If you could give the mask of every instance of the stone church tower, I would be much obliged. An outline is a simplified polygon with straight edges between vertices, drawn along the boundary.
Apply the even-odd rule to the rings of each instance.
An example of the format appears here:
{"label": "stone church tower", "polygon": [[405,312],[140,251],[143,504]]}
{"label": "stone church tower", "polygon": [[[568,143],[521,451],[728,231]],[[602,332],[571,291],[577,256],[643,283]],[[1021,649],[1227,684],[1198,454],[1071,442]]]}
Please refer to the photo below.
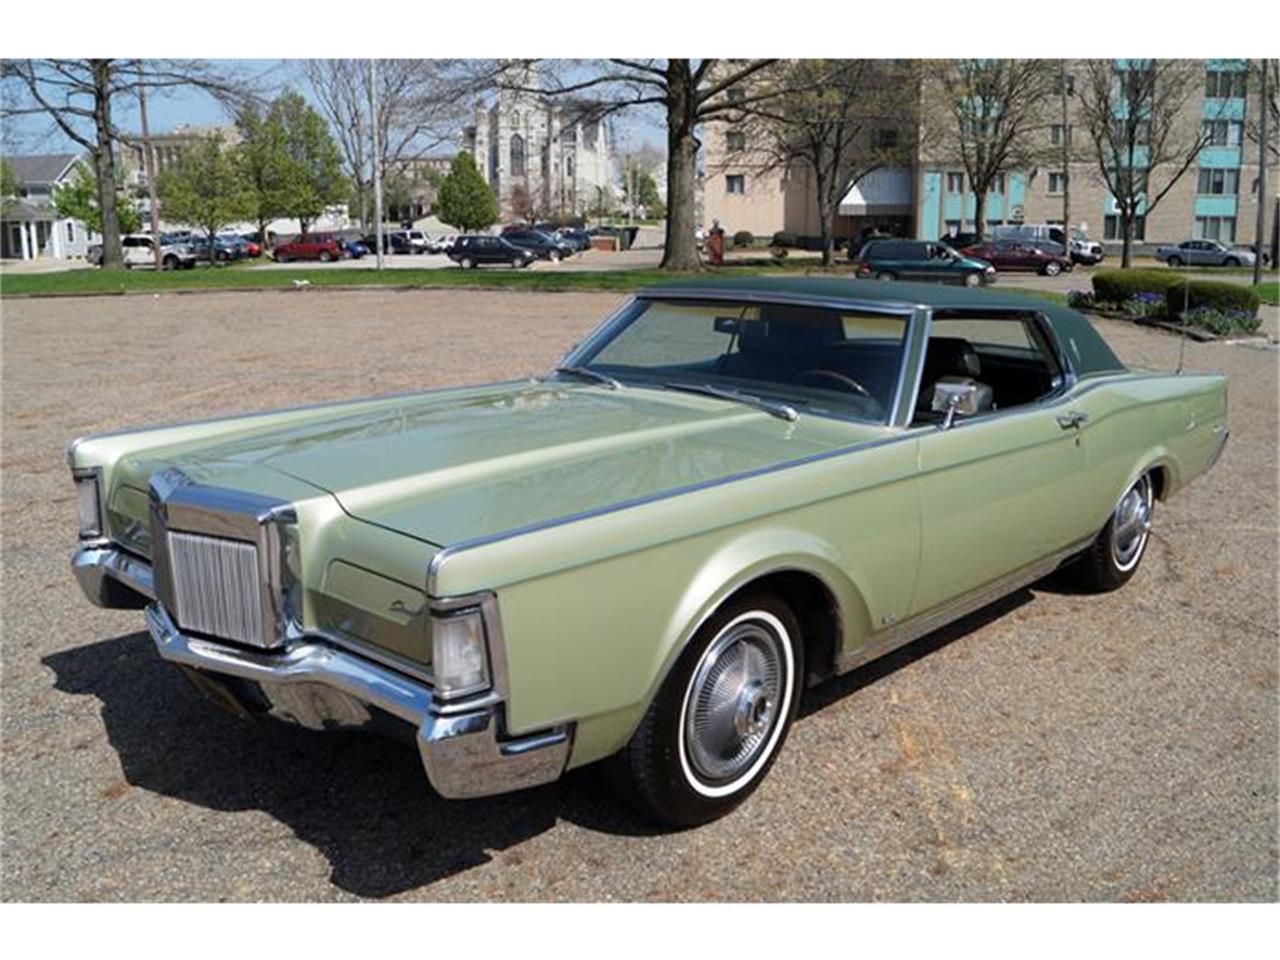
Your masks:
{"label": "stone church tower", "polygon": [[466,129],[463,142],[497,196],[502,218],[537,220],[585,215],[600,205],[602,198],[611,207],[614,189],[613,135],[607,120],[601,118],[599,105],[590,101],[553,98],[538,92],[543,86],[537,67],[530,66],[512,85],[526,89],[499,89],[493,104],[477,104],[475,125]]}

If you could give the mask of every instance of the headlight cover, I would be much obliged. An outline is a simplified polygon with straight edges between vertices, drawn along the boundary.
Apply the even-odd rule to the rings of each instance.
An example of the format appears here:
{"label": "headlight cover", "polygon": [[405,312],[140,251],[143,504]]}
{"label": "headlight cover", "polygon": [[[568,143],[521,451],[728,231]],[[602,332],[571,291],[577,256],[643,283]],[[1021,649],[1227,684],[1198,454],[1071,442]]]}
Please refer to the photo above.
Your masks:
{"label": "headlight cover", "polygon": [[454,699],[485,690],[490,686],[483,617],[479,608],[469,608],[441,616],[433,616],[431,620],[432,646],[432,667],[437,695],[444,700]]}
{"label": "headlight cover", "polygon": [[90,539],[101,537],[103,532],[100,493],[100,474],[96,471],[75,474],[76,498],[79,523],[79,538]]}

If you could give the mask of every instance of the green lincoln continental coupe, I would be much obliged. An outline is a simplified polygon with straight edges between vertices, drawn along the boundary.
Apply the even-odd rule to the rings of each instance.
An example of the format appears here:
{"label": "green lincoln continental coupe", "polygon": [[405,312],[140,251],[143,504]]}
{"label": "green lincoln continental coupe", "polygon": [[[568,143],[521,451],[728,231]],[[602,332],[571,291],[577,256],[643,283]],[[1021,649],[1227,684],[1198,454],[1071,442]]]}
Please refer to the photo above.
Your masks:
{"label": "green lincoln continental coupe", "polygon": [[683,280],[645,291],[624,304],[544,377],[92,436],[70,445],[81,519],[74,571],[91,601],[106,607],[143,607],[157,650],[218,704],[240,715],[266,714],[318,730],[373,725],[410,732],[434,789],[447,798],[475,797],[550,782],[571,768],[608,758],[629,796],[650,816],[675,826],[705,822],[734,808],[761,782],[782,747],[804,687],[863,664],[1066,564],[1093,590],[1115,589],[1134,575],[1147,543],[1154,505],[1212,467],[1227,439],[1225,378],[1128,371],[1080,314],[1044,302],[980,291],[835,279]]}

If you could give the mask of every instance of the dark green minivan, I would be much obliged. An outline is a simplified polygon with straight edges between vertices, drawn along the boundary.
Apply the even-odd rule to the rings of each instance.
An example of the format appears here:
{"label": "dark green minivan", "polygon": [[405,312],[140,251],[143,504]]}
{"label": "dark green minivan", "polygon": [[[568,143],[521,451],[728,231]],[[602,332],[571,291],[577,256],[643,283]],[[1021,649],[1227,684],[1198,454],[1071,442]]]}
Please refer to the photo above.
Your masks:
{"label": "dark green minivan", "polygon": [[941,242],[903,239],[883,239],[868,242],[859,253],[856,262],[857,276],[887,280],[897,279],[961,284],[974,287],[995,282],[997,274],[994,266],[983,260],[966,257]]}

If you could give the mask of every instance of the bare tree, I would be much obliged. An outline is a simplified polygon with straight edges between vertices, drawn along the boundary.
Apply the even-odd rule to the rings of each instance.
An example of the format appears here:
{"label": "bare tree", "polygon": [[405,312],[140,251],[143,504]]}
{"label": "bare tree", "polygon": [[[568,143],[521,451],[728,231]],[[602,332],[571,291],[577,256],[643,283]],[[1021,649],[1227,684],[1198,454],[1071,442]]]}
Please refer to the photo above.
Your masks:
{"label": "bare tree", "polygon": [[942,144],[953,145],[968,177],[974,200],[974,228],[979,235],[986,232],[986,196],[1005,172],[1030,165],[1042,150],[1042,140],[1037,136],[1047,123],[1056,68],[1050,60],[961,59],[929,62],[925,66],[925,104],[933,119],[924,126],[932,132],[928,147],[935,152]]}
{"label": "bare tree", "polygon": [[139,91],[197,87],[231,103],[242,99],[246,88],[205,61],[113,59],[7,59],[0,63],[0,82],[4,88],[2,119],[28,115],[47,115],[65,136],[88,152],[97,179],[102,220],[103,268],[121,267],[120,221],[115,190],[117,182],[115,143],[132,141],[130,136],[116,125],[112,110],[119,97],[136,98]]}
{"label": "bare tree", "polygon": [[1202,125],[1199,113],[1188,109],[1199,90],[1203,74],[1193,61],[1169,60],[1087,61],[1079,94],[1079,116],[1088,128],[1098,175],[1113,197],[1122,237],[1121,267],[1130,267],[1134,226],[1139,216],[1149,216],[1189,168],[1196,163],[1200,150],[1214,138],[1213,119]]}
{"label": "bare tree", "polygon": [[813,173],[824,266],[832,264],[835,220],[842,200],[865,176],[881,168],[906,163],[914,143],[914,126],[903,121],[914,115],[913,66],[899,61],[853,60],[802,60],[787,62],[764,74],[763,80],[750,86],[755,92],[774,85],[780,93],[742,108],[740,116],[729,115],[726,135],[741,134],[743,150],[748,142],[759,170],[801,167]]}
{"label": "bare tree", "polygon": [[[456,142],[475,88],[475,76],[469,65],[457,61],[396,59],[378,61],[377,122],[379,133],[379,160],[384,170],[404,167],[403,161],[427,155],[443,145]],[[372,178],[371,132],[369,128],[369,72],[367,60],[319,59],[305,61],[305,72],[320,109],[330,123],[341,152],[345,168],[354,185],[361,223],[368,229]]]}
{"label": "bare tree", "polygon": [[[776,63],[773,59],[735,60],[647,59],[612,59],[585,64],[586,78],[577,80],[555,68],[549,71],[547,86],[530,86],[526,78],[532,60],[505,64],[501,83],[508,88],[555,97],[591,90],[599,99],[598,118],[622,109],[653,105],[662,110],[667,130],[667,217],[663,269],[692,270],[701,268],[695,240],[695,202],[697,153],[700,146],[697,126],[751,103],[778,95],[775,85],[764,91],[731,98],[731,91],[741,91],[742,83]],[[582,72],[585,66],[576,62],[573,69]]]}
{"label": "bare tree", "polygon": [[[1260,87],[1261,74],[1264,68],[1267,73],[1267,94],[1264,102],[1260,104],[1260,110],[1265,111],[1267,115],[1267,155],[1272,162],[1280,160],[1280,106],[1278,102],[1280,83],[1280,59],[1270,59],[1259,62],[1250,61],[1250,85],[1254,90]],[[1245,129],[1246,135],[1257,145],[1261,138],[1260,112],[1251,110],[1247,114]]]}

